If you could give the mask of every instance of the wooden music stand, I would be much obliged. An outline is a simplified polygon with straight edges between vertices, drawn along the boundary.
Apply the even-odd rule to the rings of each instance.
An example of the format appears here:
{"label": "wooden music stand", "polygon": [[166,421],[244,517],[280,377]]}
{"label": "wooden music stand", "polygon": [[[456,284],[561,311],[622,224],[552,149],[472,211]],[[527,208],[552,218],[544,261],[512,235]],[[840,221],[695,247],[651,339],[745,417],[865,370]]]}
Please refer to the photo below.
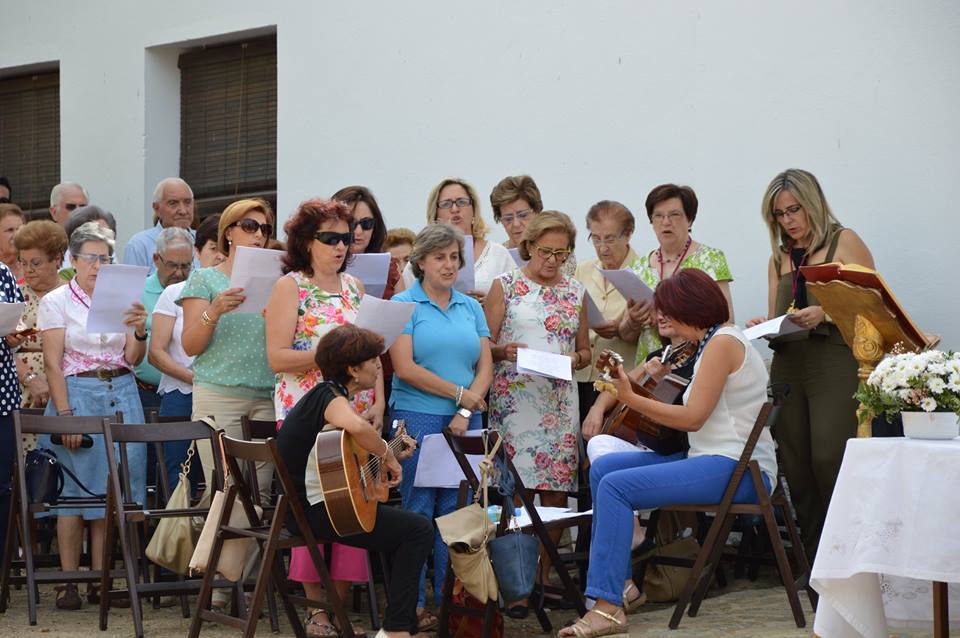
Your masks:
{"label": "wooden music stand", "polygon": [[[800,269],[805,278],[808,291],[816,297],[827,314],[837,326],[859,365],[858,377],[863,384],[884,355],[895,349],[899,352],[916,352],[935,346],[939,341],[939,337],[923,334],[913,322],[876,271],[854,264],[842,264],[834,262],[815,266],[805,266]],[[873,414],[861,403],[858,409],[858,438],[871,437]]]}

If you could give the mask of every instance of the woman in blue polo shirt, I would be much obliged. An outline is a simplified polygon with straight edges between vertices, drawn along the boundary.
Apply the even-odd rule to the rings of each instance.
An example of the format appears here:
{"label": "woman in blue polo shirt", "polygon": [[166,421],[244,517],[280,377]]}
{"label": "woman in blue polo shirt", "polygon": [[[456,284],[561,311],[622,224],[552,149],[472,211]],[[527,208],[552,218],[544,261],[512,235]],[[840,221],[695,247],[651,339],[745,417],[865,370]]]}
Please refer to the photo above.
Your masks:
{"label": "woman in blue polo shirt", "polygon": [[[393,418],[405,420],[408,433],[420,443],[425,435],[439,433],[445,426],[458,433],[481,428],[481,412],[486,410],[485,396],[492,381],[493,366],[489,341],[490,332],[478,301],[453,289],[460,268],[464,266],[463,251],[464,240],[461,231],[444,223],[427,226],[417,237],[409,257],[416,280],[408,290],[394,296],[393,300],[417,303],[412,318],[390,350],[395,370],[390,401]],[[404,508],[424,515],[431,519],[453,511],[456,505],[456,489],[414,487],[419,447],[414,455],[403,463],[403,478],[400,487]],[[440,600],[448,560],[447,549],[438,532],[435,537],[434,572],[434,601]],[[436,617],[425,610],[424,576],[421,575],[418,603],[420,630],[425,631],[437,625]]]}

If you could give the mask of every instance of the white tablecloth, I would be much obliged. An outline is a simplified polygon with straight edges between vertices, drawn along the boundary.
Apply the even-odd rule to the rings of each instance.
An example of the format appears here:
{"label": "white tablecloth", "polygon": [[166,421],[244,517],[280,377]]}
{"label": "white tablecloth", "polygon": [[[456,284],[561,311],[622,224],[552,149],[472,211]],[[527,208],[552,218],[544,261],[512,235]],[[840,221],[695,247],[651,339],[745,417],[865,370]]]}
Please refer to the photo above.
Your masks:
{"label": "white tablecloth", "polygon": [[[927,441],[898,438],[853,439],[848,442],[812,570],[812,586],[821,594],[813,631],[824,638],[844,638],[849,637],[888,638],[890,627],[932,626],[932,581],[960,583],[960,439],[949,441]],[[960,626],[960,584],[949,586],[950,626]]]}

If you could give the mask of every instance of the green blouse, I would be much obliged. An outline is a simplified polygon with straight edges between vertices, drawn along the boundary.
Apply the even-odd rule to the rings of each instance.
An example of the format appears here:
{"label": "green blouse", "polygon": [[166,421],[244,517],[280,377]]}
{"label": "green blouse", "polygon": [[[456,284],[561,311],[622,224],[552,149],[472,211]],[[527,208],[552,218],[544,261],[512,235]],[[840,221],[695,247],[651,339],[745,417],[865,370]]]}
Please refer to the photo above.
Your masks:
{"label": "green blouse", "polygon": [[[195,384],[232,396],[256,398],[271,398],[276,377],[267,363],[265,344],[265,321],[261,313],[242,313],[230,312],[221,316],[204,351],[196,357],[193,366]],[[213,266],[193,271],[176,303],[182,305],[184,299],[201,298],[212,302],[217,295],[230,286],[228,277]]]}
{"label": "green blouse", "polygon": [[[709,275],[716,281],[720,282],[733,280],[725,255],[721,250],[699,244],[697,249],[686,257],[678,268],[693,268],[701,270]],[[660,280],[659,273],[656,265],[650,263],[650,253],[645,253],[626,266],[651,288],[655,289]],[[657,329],[653,326],[647,325],[642,329],[638,340],[635,366],[642,364],[650,353],[662,347]]]}

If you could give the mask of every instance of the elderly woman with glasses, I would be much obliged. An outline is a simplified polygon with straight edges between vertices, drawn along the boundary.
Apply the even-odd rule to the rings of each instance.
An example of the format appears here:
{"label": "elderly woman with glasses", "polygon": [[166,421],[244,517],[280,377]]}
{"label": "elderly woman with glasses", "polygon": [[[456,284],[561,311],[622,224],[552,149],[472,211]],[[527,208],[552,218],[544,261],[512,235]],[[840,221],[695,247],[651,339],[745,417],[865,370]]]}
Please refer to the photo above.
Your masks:
{"label": "elderly woman with glasses", "polygon": [[500,276],[492,285],[484,306],[493,344],[491,350],[495,364],[494,379],[490,394],[490,426],[502,434],[505,446],[526,487],[539,493],[543,506],[564,507],[567,492],[577,490],[579,408],[575,382],[517,372],[518,349],[526,348],[569,356],[571,372],[591,364],[583,284],[562,273],[562,266],[574,250],[576,231],[568,216],[555,210],[540,214],[527,225],[519,245],[520,255],[527,263],[523,268]]}
{"label": "elderly woman with glasses", "polygon": [[[198,419],[213,415],[217,426],[233,437],[242,439],[241,420],[244,416],[254,420],[274,420],[273,404],[274,374],[267,363],[264,316],[260,312],[238,313],[234,311],[245,299],[243,289],[230,287],[230,279],[238,247],[263,248],[272,234],[273,212],[268,203],[258,199],[244,199],[231,204],[222,212],[218,227],[218,247],[227,259],[217,265],[193,271],[177,301],[183,309],[182,345],[186,355],[195,357],[193,364],[193,418]],[[208,486],[214,469],[212,453],[208,445],[200,445],[199,450]],[[262,465],[257,468],[258,482],[263,496],[268,496],[273,467]]]}
{"label": "elderly woman with glasses", "polygon": [[[662,281],[685,268],[694,268],[707,273],[717,282],[728,304],[730,316],[733,322],[733,307],[729,284],[733,280],[724,252],[694,240],[690,234],[697,215],[698,201],[693,188],[671,184],[662,184],[650,191],[645,202],[648,218],[652,226],[659,245],[656,249],[638,258],[627,266],[653,290]],[[620,337],[625,340],[638,342],[634,364],[640,366],[651,352],[661,347],[655,315],[652,311],[652,305],[646,302],[635,302],[631,300],[619,326]]]}
{"label": "elderly woman with glasses", "polygon": [[[46,415],[108,416],[121,411],[125,422],[142,424],[144,417],[132,370],[145,355],[147,313],[140,302],[134,303],[124,316],[124,322],[131,332],[126,334],[99,334],[86,332],[87,318],[101,266],[113,262],[114,235],[94,222],[88,222],[75,230],[70,237],[69,248],[71,262],[76,274],[66,285],[55,288],[41,299],[36,326],[42,331],[44,363],[50,394]],[[60,464],[75,474],[90,492],[101,495],[106,492],[107,462],[102,437],[94,434],[91,447],[81,447],[84,438],[79,435],[64,435],[60,444],[53,444],[49,436],[40,437],[39,446],[56,450]],[[104,527],[104,510],[82,509],[58,509],[57,531],[61,565],[64,571],[78,570],[84,520],[91,521],[91,550],[93,567],[99,570],[103,566],[102,546]],[[143,470],[131,476],[134,497],[142,500],[145,496],[146,449],[142,446],[130,446],[130,467]],[[57,608],[73,610],[80,608],[81,601],[75,584],[58,587]],[[72,479],[66,478],[62,496],[83,496],[84,492]],[[99,600],[95,587],[89,586],[88,599],[92,604]]]}
{"label": "elderly woman with glasses", "polygon": [[[267,348],[268,361],[276,375],[274,406],[278,427],[282,430],[284,419],[306,394],[324,380],[316,355],[320,339],[339,326],[355,322],[364,291],[363,283],[345,271],[353,250],[357,246],[353,215],[346,204],[337,200],[311,199],[301,204],[295,215],[287,222],[284,229],[289,239],[282,267],[285,274],[276,285],[266,310]],[[353,582],[366,582],[368,578],[365,550],[334,544],[331,558],[331,574],[341,598],[347,595]],[[358,391],[351,400],[354,410],[368,420],[378,432],[382,430],[384,409],[383,378],[378,369],[373,387]],[[321,581],[305,548],[294,548],[291,560],[289,579],[302,583],[309,597],[317,599],[322,596]],[[311,610],[307,625],[309,635],[327,635],[334,630],[324,610]]]}
{"label": "elderly woman with glasses", "polygon": [[[474,288],[465,292],[482,303],[494,280],[499,275],[517,268],[516,263],[505,246],[487,240],[488,228],[481,215],[480,204],[476,190],[466,181],[456,178],[449,178],[442,181],[431,191],[427,205],[427,224],[441,223],[455,226],[463,235],[472,237],[473,251]],[[404,286],[409,288],[415,278],[412,271],[412,267],[409,263],[404,272]]]}
{"label": "elderly woman with glasses", "polygon": [[[463,266],[463,236],[459,230],[449,224],[433,224],[420,231],[409,258],[417,278],[410,288],[395,296],[393,300],[415,303],[412,317],[390,350],[395,372],[390,402],[393,418],[405,420],[409,434],[421,443],[425,435],[440,433],[445,426],[458,433],[481,428],[481,412],[487,408],[484,399],[492,379],[492,361],[490,353],[489,331],[482,309],[476,300],[454,289],[458,272]],[[424,515],[431,519],[453,511],[456,506],[456,489],[414,487],[420,448],[403,465],[403,478],[400,487],[404,508]],[[435,541],[434,600],[439,602],[448,561],[447,549],[438,532]],[[424,582],[421,578],[418,602],[421,631],[436,627],[437,618],[425,611]]]}
{"label": "elderly woman with glasses", "polygon": [[[494,221],[501,224],[509,239],[503,245],[519,257],[517,252],[527,225],[543,210],[542,198],[536,182],[528,175],[504,177],[490,192],[490,200],[493,211]],[[562,265],[562,270],[565,275],[574,276],[577,266],[576,256],[571,254]]]}

